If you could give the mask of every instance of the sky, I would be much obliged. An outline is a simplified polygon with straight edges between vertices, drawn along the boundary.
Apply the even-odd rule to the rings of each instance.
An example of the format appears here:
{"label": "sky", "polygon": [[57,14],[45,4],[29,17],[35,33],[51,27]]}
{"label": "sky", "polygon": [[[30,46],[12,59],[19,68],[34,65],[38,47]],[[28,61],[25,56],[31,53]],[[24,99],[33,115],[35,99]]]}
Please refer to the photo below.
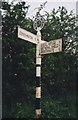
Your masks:
{"label": "sky", "polygon": [[[46,1],[47,1],[47,2],[44,9],[43,8],[42,13],[45,11],[50,12],[52,12],[50,11],[54,8],[57,9],[60,7],[58,6],[63,6],[69,11],[73,10],[73,11],[76,15],[76,4],[77,0],[68,0],[70,1],[67,0],[15,0],[16,4],[18,2],[24,1],[27,2],[28,5],[30,5],[29,11],[28,12],[27,17],[31,17],[32,19],[33,15],[34,17],[37,11],[36,7],[37,9],[40,5],[41,4],[45,2]],[[13,0],[6,0],[10,2]]]}
{"label": "sky", "polygon": [[[43,8],[42,13],[44,11],[51,12],[51,11],[53,8],[58,9],[60,7],[58,6],[63,6],[67,8],[68,12],[69,11],[73,10],[74,13],[76,13],[76,2],[47,2],[44,9]],[[42,2],[28,2],[30,6],[30,7],[29,11],[27,15],[31,17],[33,17],[34,14],[36,14],[37,10],[38,9],[34,9],[40,6],[41,3],[42,5]]]}

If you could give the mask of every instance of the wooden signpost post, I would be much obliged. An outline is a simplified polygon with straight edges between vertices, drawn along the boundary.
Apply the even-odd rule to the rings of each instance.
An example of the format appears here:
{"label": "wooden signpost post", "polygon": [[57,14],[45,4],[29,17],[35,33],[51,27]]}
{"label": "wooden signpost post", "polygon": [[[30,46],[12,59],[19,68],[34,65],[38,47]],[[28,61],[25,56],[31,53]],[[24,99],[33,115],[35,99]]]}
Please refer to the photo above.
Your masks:
{"label": "wooden signpost post", "polygon": [[[62,40],[61,38],[56,40],[49,41],[49,42],[42,40],[41,39],[41,34],[40,30],[43,28],[44,24],[44,20],[40,14],[39,13],[41,9],[40,9],[42,6],[38,9],[40,10],[37,12],[36,19],[34,23],[34,28],[37,32],[37,35],[34,35],[34,34],[23,29],[19,27],[18,28],[18,38],[20,38],[27,41],[32,43],[36,45],[36,116],[38,119],[41,115],[41,55],[46,54],[60,52],[62,51]],[[40,21],[41,23],[41,25],[36,24]]]}

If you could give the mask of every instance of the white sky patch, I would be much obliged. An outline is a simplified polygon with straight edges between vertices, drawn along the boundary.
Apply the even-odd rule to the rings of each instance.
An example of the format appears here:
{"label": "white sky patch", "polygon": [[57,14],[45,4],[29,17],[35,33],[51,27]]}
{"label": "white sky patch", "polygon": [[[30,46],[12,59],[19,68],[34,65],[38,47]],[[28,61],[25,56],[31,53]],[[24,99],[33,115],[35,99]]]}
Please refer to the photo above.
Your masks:
{"label": "white sky patch", "polygon": [[12,2],[10,1],[15,1],[20,2],[24,1],[27,2],[25,1],[32,2],[46,2],[44,1],[51,2],[71,2],[69,3],[73,2],[77,2],[77,0],[68,0],[70,1],[66,0],[1,0],[3,1]]}
{"label": "white sky patch", "polygon": [[[58,6],[62,7],[63,6],[69,11],[73,10],[73,11],[76,15],[76,4],[77,0],[68,0],[70,1],[66,0],[15,0],[14,1],[16,2],[14,3],[22,2],[23,1],[27,2],[28,5],[30,5],[30,7],[28,11],[27,17],[31,17],[32,19],[33,15],[34,17],[37,11],[37,9],[40,5],[41,4],[47,1],[47,2],[43,10],[41,10],[41,13],[44,14],[44,11],[51,12],[53,9],[54,7],[56,10],[60,7]],[[13,0],[6,0],[2,0],[5,1],[9,1],[9,3],[13,1]]]}
{"label": "white sky patch", "polygon": [[[78,0],[68,0],[70,1],[66,0],[26,0],[24,1],[33,2],[46,2],[44,1],[51,2],[76,2]],[[22,0],[22,1],[23,1],[24,0]]]}
{"label": "white sky patch", "polygon": [[[63,1],[65,0],[61,0],[64,2],[52,2],[51,1],[46,3],[45,7],[41,10],[42,14],[44,14],[43,11],[51,12],[53,9],[54,7],[56,10],[60,7],[58,6],[62,7],[63,6],[69,11],[73,10],[73,13],[76,13],[76,2],[65,2]],[[27,2],[30,6],[27,16],[33,17],[37,11],[36,7],[37,9],[40,5],[41,4],[45,2],[41,1],[43,2],[37,2],[39,1],[35,2],[35,0],[32,1],[34,2],[29,2],[32,0],[30,0]]]}

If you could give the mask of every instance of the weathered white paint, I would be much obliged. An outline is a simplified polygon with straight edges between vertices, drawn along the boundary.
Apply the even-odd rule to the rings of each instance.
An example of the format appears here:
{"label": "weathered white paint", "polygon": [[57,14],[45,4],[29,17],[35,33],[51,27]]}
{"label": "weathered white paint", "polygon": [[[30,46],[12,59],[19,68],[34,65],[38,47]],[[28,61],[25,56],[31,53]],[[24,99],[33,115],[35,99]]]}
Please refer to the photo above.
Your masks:
{"label": "weathered white paint", "polygon": [[36,87],[36,98],[41,98],[41,87]]}
{"label": "weathered white paint", "polygon": [[61,52],[62,50],[62,39],[56,39],[58,40],[53,40],[49,42],[45,42],[41,44],[41,52],[40,50],[41,54],[45,54],[52,53]]}
{"label": "weathered white paint", "polygon": [[39,117],[41,114],[41,109],[36,109],[36,117]]}

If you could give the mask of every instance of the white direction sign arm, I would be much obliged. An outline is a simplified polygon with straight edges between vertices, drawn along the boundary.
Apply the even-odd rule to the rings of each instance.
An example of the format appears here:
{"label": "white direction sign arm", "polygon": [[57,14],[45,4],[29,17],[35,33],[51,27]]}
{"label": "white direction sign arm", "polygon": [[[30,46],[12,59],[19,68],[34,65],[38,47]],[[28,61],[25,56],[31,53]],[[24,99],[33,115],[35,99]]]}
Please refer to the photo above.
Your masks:
{"label": "white direction sign arm", "polygon": [[45,54],[52,53],[61,52],[62,50],[62,39],[56,39],[58,40],[53,40],[49,42],[45,42],[41,43],[41,54]]}
{"label": "white direction sign arm", "polygon": [[32,43],[37,44],[37,36],[30,32],[23,29],[19,27],[18,28],[18,38],[20,38],[24,40],[28,41]]}
{"label": "white direction sign arm", "polygon": [[[30,32],[19,27],[17,27],[18,34],[18,38],[20,38],[24,40],[28,41],[35,44],[38,44],[37,36]],[[41,43],[44,43],[48,41],[41,40]]]}

